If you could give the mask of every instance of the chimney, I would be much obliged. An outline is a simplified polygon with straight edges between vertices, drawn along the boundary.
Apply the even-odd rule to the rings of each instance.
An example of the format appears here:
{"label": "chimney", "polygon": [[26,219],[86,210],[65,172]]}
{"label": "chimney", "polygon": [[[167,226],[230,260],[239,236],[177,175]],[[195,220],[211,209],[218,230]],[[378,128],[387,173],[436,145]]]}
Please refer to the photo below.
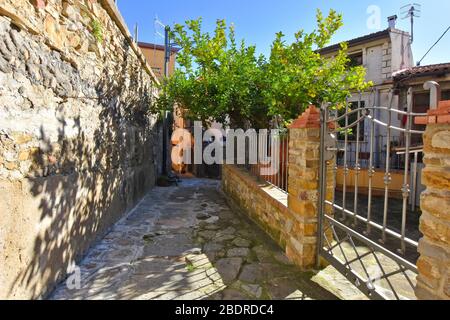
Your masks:
{"label": "chimney", "polygon": [[398,17],[397,15],[393,15],[393,16],[388,17],[389,28],[391,29],[395,29],[396,28],[396,24]]}

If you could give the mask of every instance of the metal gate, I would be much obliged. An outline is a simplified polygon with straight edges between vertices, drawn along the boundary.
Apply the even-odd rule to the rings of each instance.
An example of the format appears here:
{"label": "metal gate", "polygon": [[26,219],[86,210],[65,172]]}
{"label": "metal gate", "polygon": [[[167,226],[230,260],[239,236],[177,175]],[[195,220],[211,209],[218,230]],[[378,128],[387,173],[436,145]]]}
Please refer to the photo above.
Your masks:
{"label": "metal gate", "polygon": [[[416,208],[416,198],[417,181],[421,150],[419,146],[412,146],[412,137],[420,137],[414,141],[420,141],[423,131],[413,130],[414,116],[424,116],[413,112],[413,89],[409,89],[407,96],[407,109],[393,108],[394,94],[391,90],[388,94],[388,106],[379,106],[374,102],[371,107],[363,103],[361,96],[351,109],[349,103],[340,114],[330,106],[324,104],[321,109],[321,165],[320,176],[318,265],[323,258],[371,299],[415,299],[414,292],[417,273],[416,263],[418,256],[417,249],[420,236],[419,227],[420,210]],[[381,134],[385,135],[385,144],[378,143]],[[351,150],[356,150],[354,156],[350,157]]]}

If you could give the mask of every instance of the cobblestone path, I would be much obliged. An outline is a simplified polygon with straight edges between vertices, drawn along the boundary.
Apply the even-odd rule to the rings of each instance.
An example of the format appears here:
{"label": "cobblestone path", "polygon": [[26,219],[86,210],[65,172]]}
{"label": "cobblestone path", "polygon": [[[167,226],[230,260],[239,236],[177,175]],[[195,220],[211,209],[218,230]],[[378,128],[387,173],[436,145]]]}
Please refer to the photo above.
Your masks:
{"label": "cobblestone path", "polygon": [[[51,294],[50,299],[180,299],[184,300],[201,299],[235,300],[252,299],[338,299],[335,295],[320,285],[313,281],[314,274],[301,272],[289,262],[279,247],[244,216],[230,209],[219,189],[220,183],[212,180],[186,179],[178,187],[156,188],[149,193],[126,218],[117,223],[106,237],[91,249],[80,265],[81,289],[69,290],[65,281]],[[361,297],[360,293],[355,293],[344,281],[342,286],[350,298]],[[335,279],[333,274],[333,282],[343,281]]]}

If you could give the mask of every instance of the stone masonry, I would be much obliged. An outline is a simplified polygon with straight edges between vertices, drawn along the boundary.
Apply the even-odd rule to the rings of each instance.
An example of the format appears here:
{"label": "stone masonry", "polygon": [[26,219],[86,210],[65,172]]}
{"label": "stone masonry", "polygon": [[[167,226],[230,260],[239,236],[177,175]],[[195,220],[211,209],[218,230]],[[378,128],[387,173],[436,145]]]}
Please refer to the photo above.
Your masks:
{"label": "stone masonry", "polygon": [[158,187],[152,189],[130,214],[116,224],[109,234],[94,246],[79,265],[80,282],[78,288],[74,288],[70,278],[60,284],[48,298],[59,300],[73,299],[80,300],[116,299],[125,300],[254,300],[298,300],[352,298],[345,287],[341,289],[346,295],[332,293],[326,283],[311,272],[300,272],[287,258],[281,249],[263,232],[238,210],[231,208],[219,188],[221,182],[213,180],[185,179],[177,185],[166,188]]}
{"label": "stone masonry", "polygon": [[[320,144],[320,112],[315,106],[310,106],[290,127],[289,165],[288,200],[288,207],[295,218],[294,229],[293,229],[286,248],[286,252],[289,258],[296,262],[300,267],[307,270],[315,268],[317,259],[318,219],[320,214],[318,209],[319,201]],[[326,172],[327,178],[326,199],[331,201],[334,197],[335,176],[333,172],[334,163],[329,162]],[[326,214],[332,214],[331,207],[325,207]],[[332,239],[332,235],[328,235],[328,239]]]}
{"label": "stone masonry", "polygon": [[[243,171],[231,166],[225,166],[223,173],[223,188],[226,194],[238,205],[274,239],[286,252],[287,257],[303,270],[310,270],[316,268],[317,248],[319,181],[320,111],[312,105],[304,114],[291,125],[289,132],[290,136],[289,155],[289,175],[288,188],[289,194],[286,199],[273,194],[269,187],[262,187],[258,181]],[[327,176],[329,177],[327,192],[327,197],[330,201],[334,195],[333,167],[330,163]]]}
{"label": "stone masonry", "polygon": [[281,195],[277,200],[276,195],[276,188],[269,186],[262,185],[256,178],[243,170],[231,165],[225,165],[223,169],[222,180],[222,188],[232,202],[241,209],[268,234],[283,248],[285,248],[288,237],[293,225],[293,220],[287,207],[287,200],[285,195]]}
{"label": "stone masonry", "polygon": [[39,298],[52,289],[55,283],[65,276],[68,267],[80,259],[96,238],[100,237],[155,184],[161,160],[161,129],[156,117],[151,114],[151,107],[157,92],[156,85],[157,81],[140,50],[136,47],[113,1],[81,0],[46,1],[18,0],[0,0],[0,295],[0,299],[20,299]]}
{"label": "stone masonry", "polygon": [[416,123],[426,124],[427,128],[424,138],[425,169],[423,173],[423,182],[427,189],[422,195],[421,202],[421,208],[423,213],[421,218],[420,229],[424,236],[420,241],[419,248],[420,257],[417,264],[419,272],[416,294],[419,299],[434,299],[450,300],[450,101],[442,101],[438,109],[429,111],[429,116],[416,118]]}

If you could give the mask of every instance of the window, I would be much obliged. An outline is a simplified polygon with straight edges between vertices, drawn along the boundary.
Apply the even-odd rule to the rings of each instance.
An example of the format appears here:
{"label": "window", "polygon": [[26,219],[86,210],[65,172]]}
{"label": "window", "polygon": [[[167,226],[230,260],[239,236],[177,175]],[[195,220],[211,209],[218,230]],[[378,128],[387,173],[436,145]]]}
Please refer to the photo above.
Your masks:
{"label": "window", "polygon": [[442,95],[441,99],[442,101],[449,100],[450,100],[450,91],[442,91]]}
{"label": "window", "polygon": [[[355,124],[348,135],[348,140],[351,141],[356,141],[357,139],[357,125]],[[365,126],[364,121],[360,121],[359,139],[360,141],[364,141],[365,135]],[[354,123],[358,120],[358,112],[357,112],[350,114],[348,117],[348,125],[352,125]],[[354,110],[358,109],[358,102],[350,102],[349,104],[349,108],[350,110]],[[344,128],[346,123],[345,118],[344,118],[339,121],[339,126],[343,128]],[[345,138],[345,133],[340,133],[339,136],[339,140],[344,140]],[[339,117],[344,115],[345,114],[345,110],[343,109],[339,111]],[[360,107],[363,108],[365,107],[365,102],[361,101]],[[360,116],[362,116],[362,112],[361,111]]]}
{"label": "window", "polygon": [[350,61],[348,65],[351,67],[362,66],[363,64],[363,56],[362,52],[358,52],[360,53],[349,54],[349,57]]}
{"label": "window", "polygon": [[[413,99],[413,113],[427,113],[429,109],[430,101],[430,92],[424,92],[422,93],[415,93]],[[423,145],[423,140],[421,135],[413,134],[411,138],[412,140],[412,145]],[[427,130],[425,125],[417,125],[413,122],[412,126],[412,130],[423,131]],[[442,91],[441,100],[450,100],[450,90]],[[405,120],[403,120],[402,126],[404,126]]]}

